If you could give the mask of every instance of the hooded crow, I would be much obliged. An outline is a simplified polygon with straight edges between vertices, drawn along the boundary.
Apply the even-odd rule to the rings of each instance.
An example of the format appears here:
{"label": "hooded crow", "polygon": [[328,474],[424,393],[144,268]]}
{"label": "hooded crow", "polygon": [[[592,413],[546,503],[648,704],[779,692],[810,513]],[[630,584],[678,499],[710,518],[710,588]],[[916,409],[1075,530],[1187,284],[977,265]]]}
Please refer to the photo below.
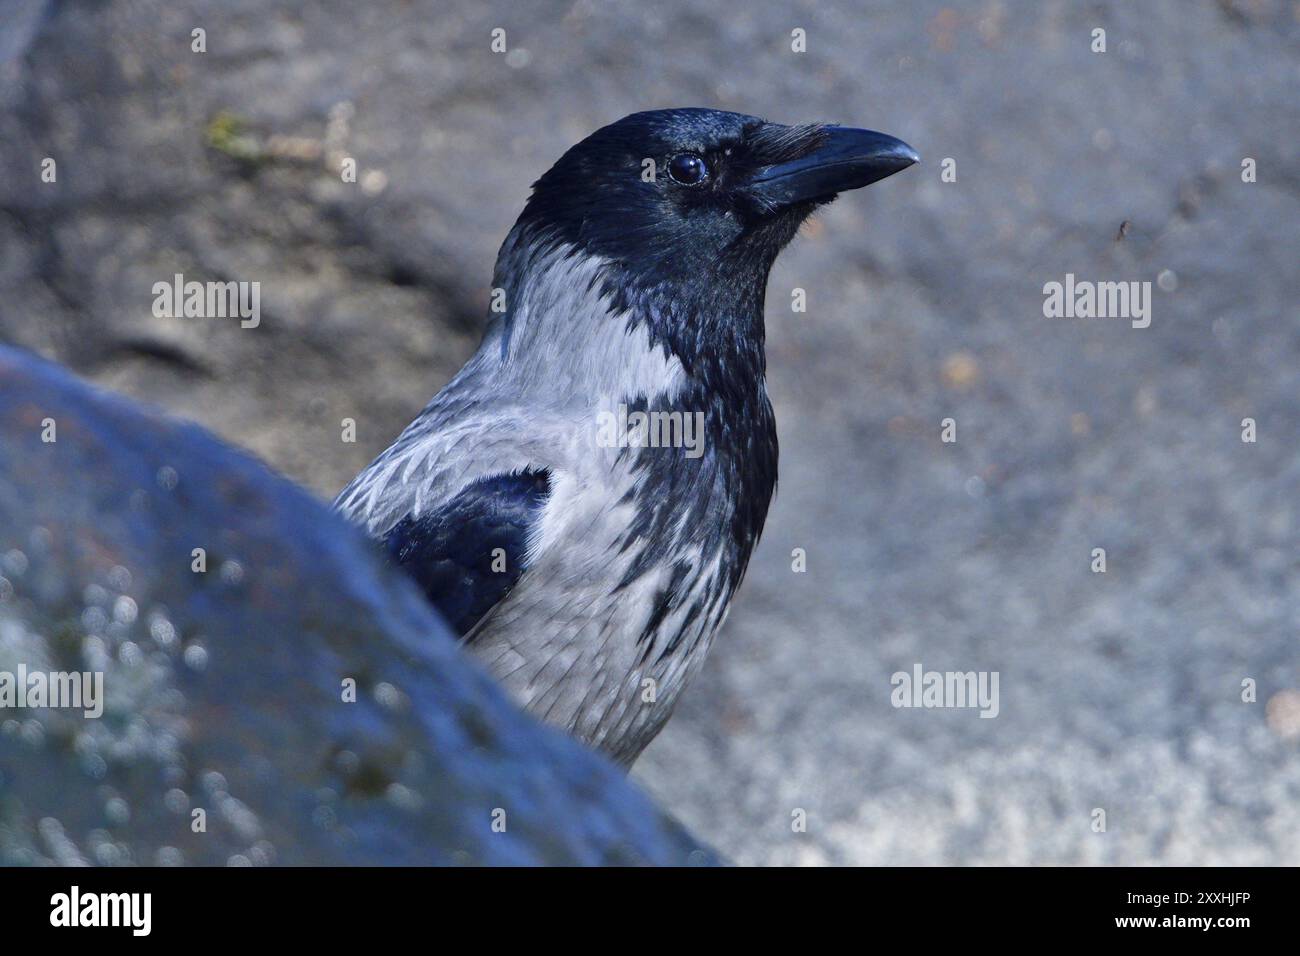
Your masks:
{"label": "hooded crow", "polygon": [[335,506],[382,544],[390,558],[410,574],[480,660],[525,708],[629,766],[666,722],[681,692],[701,665],[741,580],[764,523],[777,478],[777,435],[765,384],[764,295],[772,263],[810,213],[842,192],[871,184],[918,162],[911,146],[879,132],[825,125],[782,125],[735,113],[695,108],[639,112],[600,129],[567,151],[541,179],[499,251],[494,278],[495,307],[477,353],[386,450],[341,492]]}

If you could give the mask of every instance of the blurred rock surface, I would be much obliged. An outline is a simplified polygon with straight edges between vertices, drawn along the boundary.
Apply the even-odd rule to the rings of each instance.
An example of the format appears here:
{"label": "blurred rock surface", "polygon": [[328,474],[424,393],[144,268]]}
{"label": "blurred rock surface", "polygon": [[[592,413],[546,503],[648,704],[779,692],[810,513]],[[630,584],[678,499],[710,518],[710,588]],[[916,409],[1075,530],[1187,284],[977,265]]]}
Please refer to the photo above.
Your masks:
{"label": "blurred rock surface", "polygon": [[[713,856],[627,782],[621,771],[573,741],[527,717],[464,655],[412,585],[383,565],[360,536],[303,492],[199,428],[138,409],[124,399],[97,393],[57,368],[9,348],[0,348],[0,671],[103,673],[103,715],[87,718],[82,710],[18,707],[0,709],[0,864],[588,864],[712,862]],[[205,572],[194,572],[194,548],[204,548]],[[344,702],[346,680],[355,681],[355,701]]]}

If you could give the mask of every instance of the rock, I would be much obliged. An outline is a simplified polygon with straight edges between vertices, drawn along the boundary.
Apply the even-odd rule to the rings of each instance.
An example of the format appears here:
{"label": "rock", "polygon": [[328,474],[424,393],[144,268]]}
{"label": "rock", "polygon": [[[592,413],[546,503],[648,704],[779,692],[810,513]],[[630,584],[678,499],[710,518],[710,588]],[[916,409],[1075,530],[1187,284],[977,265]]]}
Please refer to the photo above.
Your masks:
{"label": "rock", "polygon": [[[521,713],[464,654],[406,579],[388,570],[358,534],[303,491],[202,431],[87,387],[57,367],[13,349],[0,348],[0,672],[102,672],[102,716],[87,718],[80,709],[0,709],[0,863],[560,864],[709,862],[714,857],[660,811],[604,759]],[[348,680],[356,681],[355,703],[342,700]],[[193,832],[196,810],[204,811],[206,832]],[[201,547],[207,570],[193,570]]]}

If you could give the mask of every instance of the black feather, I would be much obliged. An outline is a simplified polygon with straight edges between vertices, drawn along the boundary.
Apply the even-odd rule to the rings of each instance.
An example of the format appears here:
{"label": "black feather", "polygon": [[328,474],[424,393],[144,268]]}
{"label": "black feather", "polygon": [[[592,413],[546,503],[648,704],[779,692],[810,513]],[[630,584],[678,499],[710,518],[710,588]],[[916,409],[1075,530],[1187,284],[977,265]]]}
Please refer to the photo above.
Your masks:
{"label": "black feather", "polygon": [[527,537],[550,491],[549,471],[526,471],[477,480],[436,510],[402,518],[383,538],[390,559],[404,568],[413,577],[458,634],[465,636],[491,608],[508,594],[526,568]]}

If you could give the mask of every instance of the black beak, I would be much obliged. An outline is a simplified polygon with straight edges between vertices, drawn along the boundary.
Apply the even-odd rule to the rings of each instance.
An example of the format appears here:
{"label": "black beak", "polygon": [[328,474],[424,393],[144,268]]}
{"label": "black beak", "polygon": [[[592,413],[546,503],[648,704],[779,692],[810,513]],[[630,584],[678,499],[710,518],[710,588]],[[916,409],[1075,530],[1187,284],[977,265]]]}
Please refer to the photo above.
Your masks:
{"label": "black beak", "polygon": [[812,152],[798,159],[767,167],[752,178],[747,191],[771,208],[809,200],[830,200],[838,193],[870,185],[918,162],[920,158],[913,148],[899,139],[874,131],[842,127],[829,127],[824,132],[824,139]]}

